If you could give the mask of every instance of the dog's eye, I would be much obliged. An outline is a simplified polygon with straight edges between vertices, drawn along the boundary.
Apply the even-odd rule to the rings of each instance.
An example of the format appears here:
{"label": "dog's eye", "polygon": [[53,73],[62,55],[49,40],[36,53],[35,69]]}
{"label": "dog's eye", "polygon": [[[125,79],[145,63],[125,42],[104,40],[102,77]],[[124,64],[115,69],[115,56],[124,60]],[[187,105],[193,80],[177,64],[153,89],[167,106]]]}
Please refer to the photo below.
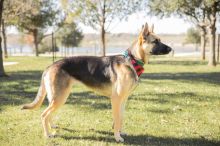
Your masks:
{"label": "dog's eye", "polygon": [[147,39],[146,35],[145,37],[144,35],[143,40],[146,41]]}
{"label": "dog's eye", "polygon": [[159,40],[157,39],[154,40],[150,43],[155,43],[155,44],[159,42]]}
{"label": "dog's eye", "polygon": [[145,39],[143,39],[143,43],[146,43],[148,41]]}

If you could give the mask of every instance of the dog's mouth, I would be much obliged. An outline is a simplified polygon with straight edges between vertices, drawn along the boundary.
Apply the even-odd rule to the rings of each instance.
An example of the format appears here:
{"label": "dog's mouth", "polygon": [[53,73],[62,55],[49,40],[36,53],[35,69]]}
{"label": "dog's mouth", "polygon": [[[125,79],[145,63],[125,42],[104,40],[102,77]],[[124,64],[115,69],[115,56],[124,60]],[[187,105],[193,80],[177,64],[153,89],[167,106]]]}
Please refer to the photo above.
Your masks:
{"label": "dog's mouth", "polygon": [[172,50],[172,48],[162,43],[161,44],[156,46],[149,52],[151,56],[152,55],[164,55],[169,54]]}

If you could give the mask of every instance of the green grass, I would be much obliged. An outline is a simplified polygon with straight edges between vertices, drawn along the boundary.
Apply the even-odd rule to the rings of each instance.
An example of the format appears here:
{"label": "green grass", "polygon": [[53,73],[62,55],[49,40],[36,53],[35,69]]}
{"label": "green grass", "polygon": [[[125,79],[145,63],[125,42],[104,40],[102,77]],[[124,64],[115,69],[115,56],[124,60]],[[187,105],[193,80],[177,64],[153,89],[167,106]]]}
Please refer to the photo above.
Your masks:
{"label": "green grass", "polygon": [[39,146],[50,145],[63,146],[67,145],[71,146],[76,145],[137,145],[160,146],[209,146],[220,145],[220,67],[212,68],[207,67],[206,62],[200,62],[195,58],[177,58],[153,57],[149,65],[145,65],[145,72],[142,76],[140,84],[129,98],[126,107],[126,111],[124,129],[129,135],[125,137],[125,143],[116,143],[113,137],[112,126],[111,107],[109,98],[99,96],[91,92],[81,85],[74,86],[72,93],[68,99],[66,104],[58,111],[54,119],[59,127],[56,133],[59,135],[53,139],[48,139],[44,138],[40,118],[42,112],[46,107],[47,103],[46,99],[42,107],[37,110],[20,110],[22,104],[32,101],[35,97],[39,84],[43,69],[51,63],[51,58],[41,57],[37,58],[33,57],[11,57],[5,61],[16,61],[20,64],[5,67],[6,71],[10,76],[9,78],[0,78],[0,145],[5,146],[30,146],[34,145]]}

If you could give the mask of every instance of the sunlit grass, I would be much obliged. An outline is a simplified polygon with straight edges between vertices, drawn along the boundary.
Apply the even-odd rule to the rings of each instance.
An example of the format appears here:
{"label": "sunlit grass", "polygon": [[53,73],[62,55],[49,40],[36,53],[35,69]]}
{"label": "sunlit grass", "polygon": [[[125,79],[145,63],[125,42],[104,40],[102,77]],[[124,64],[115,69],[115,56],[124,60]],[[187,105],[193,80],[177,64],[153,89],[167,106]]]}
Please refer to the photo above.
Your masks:
{"label": "sunlit grass", "polygon": [[116,143],[113,139],[111,109],[110,100],[106,97],[99,96],[89,91],[83,85],[77,85],[73,88],[73,92],[68,99],[66,104],[58,111],[54,119],[59,126],[56,132],[59,137],[52,139],[44,139],[40,117],[47,104],[46,99],[44,104],[39,110],[27,111],[19,110],[22,104],[33,101],[40,83],[41,73],[52,62],[52,58],[42,57],[38,58],[32,57],[13,57],[5,60],[19,62],[19,64],[5,67],[6,71],[10,77],[8,78],[0,78],[0,145],[22,146],[37,145],[71,145],[137,145],[174,146],[179,145],[184,146],[189,145],[193,146],[220,145],[220,70],[219,66],[215,68],[207,67],[207,63],[198,61],[198,58],[179,58],[153,57],[148,65],[145,66],[145,72],[142,76],[140,83],[127,102],[124,129],[129,135],[125,137],[125,143]]}

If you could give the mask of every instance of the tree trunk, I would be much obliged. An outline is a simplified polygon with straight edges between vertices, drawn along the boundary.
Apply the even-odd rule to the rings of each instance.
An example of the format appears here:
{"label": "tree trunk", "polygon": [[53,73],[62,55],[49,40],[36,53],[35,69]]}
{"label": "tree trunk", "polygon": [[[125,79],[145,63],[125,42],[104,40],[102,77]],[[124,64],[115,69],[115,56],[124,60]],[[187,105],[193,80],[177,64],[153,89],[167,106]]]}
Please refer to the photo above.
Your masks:
{"label": "tree trunk", "polygon": [[201,38],[201,45],[200,43],[201,47],[200,45],[201,49],[201,59],[204,60],[205,60],[206,55],[205,57],[206,52],[204,51],[206,51],[205,46],[206,48],[206,28],[204,27],[200,27],[201,29],[200,28]]}
{"label": "tree trunk", "polygon": [[101,37],[102,51],[102,56],[105,56],[106,54],[106,43],[105,36],[106,32],[105,31],[105,18],[106,20],[105,16],[106,18],[105,14],[106,10],[105,0],[103,0],[102,16],[101,25]]}
{"label": "tree trunk", "polygon": [[214,28],[210,28],[210,32],[209,36],[210,42],[210,48],[209,61],[208,65],[211,66],[216,66],[215,51],[215,29]]}
{"label": "tree trunk", "polygon": [[105,35],[105,30],[103,25],[101,28],[101,37],[102,51],[102,56],[105,56],[106,54],[106,48]]}
{"label": "tree trunk", "polygon": [[209,31],[210,47],[210,53],[208,65],[211,66],[216,66],[215,50],[215,41],[216,35],[215,37],[216,29],[216,12],[217,2],[214,2],[212,6],[211,11],[209,18],[210,22]]}
{"label": "tree trunk", "polygon": [[219,55],[220,43],[220,34],[218,34],[217,49],[217,61],[219,64]]}
{"label": "tree trunk", "polygon": [[2,40],[1,35],[0,37],[0,77],[5,76],[6,76],[4,69],[3,62],[3,56],[1,44]]}
{"label": "tree trunk", "polygon": [[[2,42],[1,34],[0,37],[0,77],[4,76],[8,76],[5,74],[3,63],[3,59],[2,48],[1,44]],[[4,0],[0,0],[0,27],[1,29],[2,20],[3,6],[3,4]]]}
{"label": "tree trunk", "polygon": [[39,57],[37,56],[39,56],[38,47],[38,29],[34,29],[33,32],[34,41],[35,49],[35,56]]}
{"label": "tree trunk", "polygon": [[5,26],[4,19],[2,19],[2,34],[3,38],[4,50],[4,57],[7,58],[8,58],[7,45],[7,38],[5,30]]}

